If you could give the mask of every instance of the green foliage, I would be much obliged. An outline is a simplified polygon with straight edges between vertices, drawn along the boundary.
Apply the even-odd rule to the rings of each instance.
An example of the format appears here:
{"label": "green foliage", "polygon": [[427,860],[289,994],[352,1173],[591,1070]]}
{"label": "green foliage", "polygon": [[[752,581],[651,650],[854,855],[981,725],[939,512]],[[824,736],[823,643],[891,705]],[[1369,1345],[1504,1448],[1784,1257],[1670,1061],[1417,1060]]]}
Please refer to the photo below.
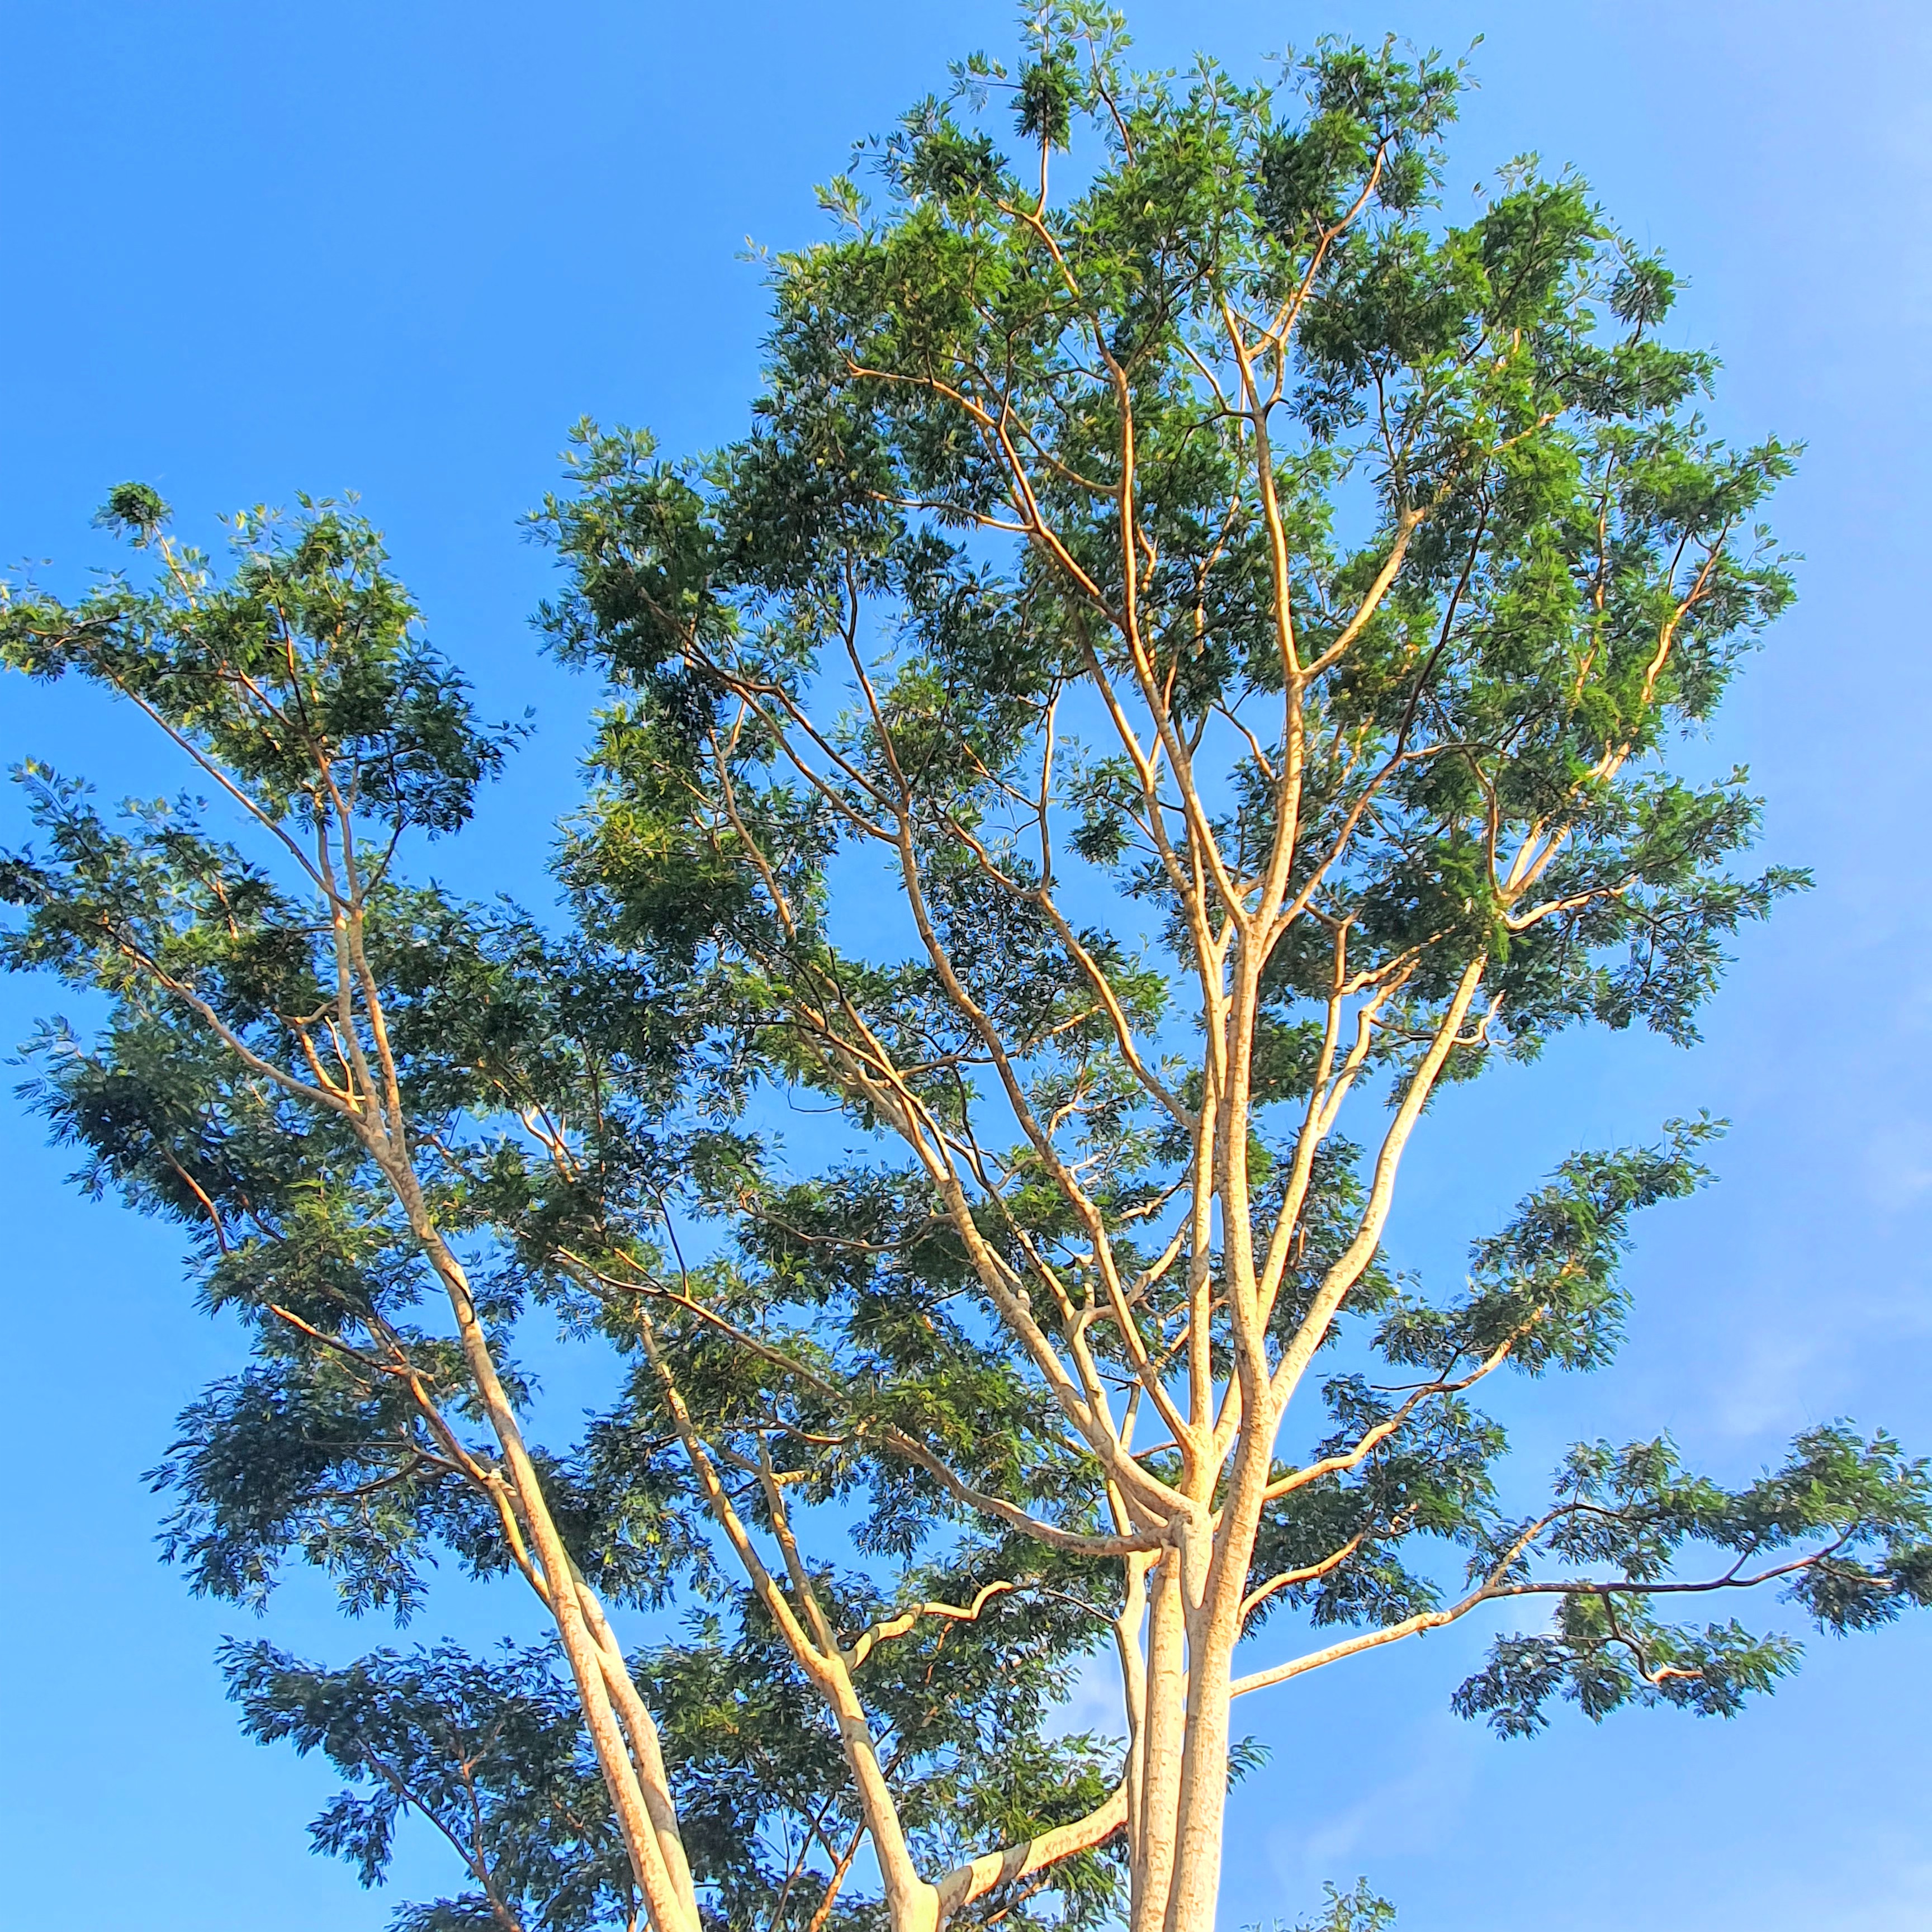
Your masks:
{"label": "green foliage", "polygon": [[[1932,1465],[1904,1457],[1895,1441],[1882,1433],[1867,1441],[1842,1422],[1804,1432],[1783,1467],[1734,1492],[1684,1471],[1667,1438],[1613,1450],[1607,1442],[1578,1445],[1559,1474],[1548,1546],[1568,1563],[1623,1580],[1563,1592],[1552,1634],[1500,1640],[1485,1668],[1457,1690],[1455,1706],[1464,1715],[1484,1714],[1503,1736],[1527,1736],[1544,1726],[1544,1705],[1560,1694],[1596,1721],[1625,1702],[1662,1703],[1726,1717],[1795,1666],[1799,1647],[1788,1635],[1753,1636],[1734,1620],[1703,1626],[1661,1622],[1658,1612],[1674,1597],[1706,1595],[1726,1585],[1774,1582],[1822,1628],[1840,1634],[1892,1622],[1907,1606],[1932,1602]],[[1700,1542],[1723,1553],[1717,1584],[1682,1580],[1685,1546]]]}
{"label": "green foliage", "polygon": [[[738,1599],[730,1641],[713,1622],[693,1632],[701,1640],[668,1646],[640,1657],[635,1674],[668,1719],[664,1739],[694,1868],[713,1886],[724,1924],[806,1923],[824,1901],[828,1878],[860,1842],[862,1819],[845,1775],[836,1730],[799,1676],[788,1650],[748,1602]],[[1015,1612],[986,1628],[942,1624],[877,1651],[864,1676],[867,1704],[902,1796],[901,1810],[929,1869],[943,1869],[989,1844],[1016,1842],[1093,1808],[1117,1774],[1117,1750],[1108,1739],[1046,1735],[1041,1720],[1066,1684],[1064,1627]],[[1108,1920],[1119,1894],[1118,1860],[1091,1856],[1053,1870],[1045,1886],[967,1910],[960,1922],[970,1924],[995,1912],[1025,1926],[1096,1927]],[[831,1923],[851,1927],[873,1923],[876,1906],[840,1891]],[[834,1598],[856,1623],[877,1599],[860,1583]]]}
{"label": "green foliage", "polygon": [[[358,923],[408,1118],[435,1159],[424,1186],[430,1211],[478,1258],[478,1303],[514,1397],[533,1393],[514,1368],[517,1324],[548,1304],[573,1331],[635,1346],[633,1298],[601,1305],[558,1262],[658,1227],[667,1172],[718,1193],[746,1186],[756,1143],[666,1116],[670,1102],[728,1106],[737,1074],[704,1048],[705,989],[664,982],[590,934],[552,936],[511,908],[479,908],[392,874],[401,836],[443,829],[449,791],[372,783],[366,766],[403,770],[424,741],[400,686],[379,707],[397,737],[348,736],[316,693],[378,686],[400,652],[395,628],[277,628],[295,540],[262,518],[230,580],[170,549],[153,592],[115,584],[72,610],[40,596],[14,600],[10,649],[35,671],[76,670],[137,697],[274,842],[266,866],[206,830],[195,801],[129,806],[116,825],[78,785],[28,766],[22,777],[45,845],[8,861],[7,894],[26,916],[7,941],[8,963],[106,992],[112,1017],[92,1043],[58,1024],[43,1031],[26,1095],[82,1160],[76,1181],[183,1226],[204,1302],[244,1324],[256,1359],[190,1402],[154,1484],[173,1498],[162,1546],[197,1592],[260,1608],[291,1559],[333,1577],[346,1610],[413,1615],[439,1553],[480,1577],[512,1568],[496,1516],[461,1466],[482,1448],[477,1396],[460,1350],[422,1316],[429,1275],[418,1237],[365,1140],[298,1089],[352,1050],[326,989],[335,968],[308,856],[332,815],[374,818],[382,871],[364,883]],[[230,1648],[230,1679],[252,1735],[322,1750],[357,1784],[316,1822],[315,1841],[378,1882],[403,1814],[430,1818],[455,1845],[478,1889],[398,1911],[398,1924],[429,1929],[476,1922],[497,1903],[532,1928],[627,1922],[636,1900],[574,1696],[547,1646],[473,1660],[446,1645],[323,1672],[260,1645]],[[832,1731],[769,1630],[719,1575],[682,1460],[666,1452],[662,1390],[646,1374],[572,1448],[542,1458],[552,1504],[581,1569],[614,1601],[652,1605],[689,1583],[718,1603],[698,1641],[641,1656],[638,1679],[665,1700],[664,1738],[707,1905],[720,1925],[770,1924],[776,1899],[804,1926],[848,1846],[857,1814]],[[1103,1792],[1109,1748],[1042,1729],[1088,1627],[1052,1607],[888,1646],[868,1675],[921,1840],[937,1856],[976,1852],[976,1832],[1050,1825]],[[1057,1867],[1040,1895],[1059,1919],[1087,1924],[1114,1898],[1116,1869],[1094,1858]],[[896,1474],[829,1459],[814,1492],[833,1502],[871,1483],[874,1547],[918,1540],[892,1526]],[[494,766],[451,674],[409,643],[448,700],[448,784]],[[744,1365],[699,1334],[689,1351],[692,1395],[730,1406]],[[582,1118],[587,1097],[598,1130],[562,1162],[530,1125]],[[855,1575],[840,1586],[857,1629],[888,1611],[878,1583]],[[934,1591],[974,1587],[968,1558],[909,1582]],[[361,526],[337,547],[373,572],[380,548]],[[872,1922],[860,1894],[836,1905],[837,1924]]]}
{"label": "green foliage", "polygon": [[430,1822],[454,1850],[472,1884],[460,1894],[401,1906],[392,1920],[398,1932],[454,1932],[505,1921],[536,1930],[632,1922],[638,1907],[598,1769],[583,1746],[574,1694],[554,1671],[547,1647],[503,1649],[480,1660],[446,1643],[408,1654],[381,1650],[340,1671],[305,1666],[262,1641],[224,1646],[222,1666],[248,1734],[262,1742],[289,1742],[303,1756],[318,1750],[352,1785],[333,1798],[309,1828],[316,1850],[350,1862],[365,1887],[380,1883],[390,1862],[398,1821],[411,1813]]}
{"label": "green foliage", "polygon": [[[479,1658],[446,1642],[406,1652],[380,1650],[339,1670],[307,1665],[258,1640],[224,1646],[223,1669],[250,1736],[322,1754],[351,1784],[329,1802],[309,1828],[316,1850],[350,1862],[365,1886],[385,1881],[398,1822],[411,1814],[432,1824],[460,1858],[471,1888],[454,1896],[398,1907],[398,1932],[441,1932],[510,1918],[530,1931],[632,1922],[640,1906],[573,1690],[549,1646],[504,1646]],[[844,1888],[860,1826],[833,1728],[792,1666],[788,1652],[740,1604],[728,1641],[714,1619],[688,1642],[640,1652],[630,1660],[636,1680],[666,1717],[663,1748],[679,1797],[683,1838],[716,1926],[802,1928],[814,1920],[851,1932],[874,1923],[876,1907]],[[1106,1790],[1112,1753],[1091,1738],[1040,1735],[1037,1638],[1020,1645],[1036,1662],[1004,1672],[972,1645],[930,1640],[893,1653],[878,1696],[916,1830],[937,1858],[1077,1816]],[[1104,1920],[1118,1886],[1106,1862],[1090,1858],[1060,1870],[1038,1904],[1006,1900],[1004,1923],[1089,1928]],[[994,1677],[984,1691],[959,1680],[959,1666]]]}
{"label": "green foliage", "polygon": [[[1316,1919],[1298,1921],[1292,1932],[1388,1932],[1396,1920],[1394,1908],[1373,1893],[1366,1879],[1359,1879],[1353,1888],[1345,1892],[1331,1883],[1325,1885],[1326,1907]],[[1243,1932],[1290,1932],[1286,1921],[1278,1918],[1268,1923],[1243,1928]]]}
{"label": "green foliage", "polygon": [[[477,785],[499,771],[515,729],[481,728],[470,713],[462,680],[422,640],[415,607],[389,574],[377,533],[345,506],[306,500],[292,522],[260,508],[242,513],[233,523],[234,572],[217,590],[200,554],[167,545],[166,572],[145,592],[115,577],[70,608],[29,587],[10,596],[0,624],[0,652],[10,667],[50,680],[76,669],[107,683],[260,795],[275,814],[314,817],[327,805],[328,784],[351,808],[395,828],[452,832],[469,818]],[[129,483],[113,491],[101,520],[128,529],[142,548],[156,541],[166,508],[152,489]],[[326,778],[318,784],[316,752],[324,757]]]}

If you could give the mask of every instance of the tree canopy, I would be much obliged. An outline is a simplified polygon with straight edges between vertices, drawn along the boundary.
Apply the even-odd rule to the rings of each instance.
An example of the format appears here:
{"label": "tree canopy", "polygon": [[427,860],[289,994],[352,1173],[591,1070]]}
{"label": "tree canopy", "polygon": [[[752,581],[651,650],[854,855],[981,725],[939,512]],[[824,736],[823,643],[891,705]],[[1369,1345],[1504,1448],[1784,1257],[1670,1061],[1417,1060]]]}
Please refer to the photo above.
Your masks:
{"label": "tree canopy", "polygon": [[[405,1812],[442,1833],[464,1876],[403,1926],[796,1931],[1012,1922],[1198,1932],[1212,1924],[1238,1700],[1480,1611],[1510,1615],[1455,1708],[1521,1736],[1567,1700],[1595,1719],[1630,1702],[1728,1716],[1793,1666],[1796,1640],[1728,1607],[1768,1588],[1824,1629],[1865,1628],[1932,1598],[1932,1481],[1891,1436],[1834,1422],[1735,1486],[1686,1468],[1669,1438],[1576,1444],[1526,1514],[1481,1384],[1602,1370],[1617,1352],[1634,1216],[1701,1185],[1709,1119],[1564,1160],[1443,1287],[1400,1273],[1383,1245],[1404,1150],[1441,1093],[1583,1025],[1690,1040],[1735,936],[1804,878],[1745,865],[1760,812],[1742,770],[1711,780],[1677,754],[1792,592],[1762,513],[1792,450],[1725,442],[1699,413],[1717,365],[1667,335],[1674,281],[1570,175],[1512,161],[1460,222],[1437,196],[1462,70],[1435,55],[1322,42],[1270,82],[1135,71],[1114,16],[1060,4],[1028,15],[1013,65],[975,56],[820,192],[831,237],[775,260],[766,376],[742,438],[688,460],[586,422],[532,524],[562,572],[540,628],[601,689],[586,794],[561,832],[554,902],[473,904],[435,884],[427,843],[460,833],[520,734],[482,721],[353,504],[238,517],[226,567],[177,540],[153,490],[124,484],[102,513],[156,568],[70,600],[16,584],[0,615],[0,650],[20,672],[104,685],[172,741],[203,794],[102,812],[81,781],[24,766],[38,842],[0,861],[7,963],[88,990],[99,1024],[44,1030],[30,1095],[94,1190],[180,1225],[196,1292],[248,1337],[247,1362],[192,1400],[158,1468],[166,1552],[197,1591],[259,1606],[292,1562],[325,1572],[350,1610],[414,1613],[439,1559],[532,1592],[554,1643],[382,1651],[339,1670],[238,1642],[226,1667],[250,1734],[324,1754],[350,1782],[311,1831],[374,1882]],[[532,1361],[562,1346],[607,1363],[610,1397],[574,1438],[538,1441]],[[1119,1734],[1066,1734],[1054,1713],[1090,1655],[1118,1667]],[[676,1610],[681,1634],[626,1648],[616,1621]],[[1336,1932],[1387,1922],[1363,1888],[1330,1898]],[[820,1108],[822,1129],[777,1132],[777,1101]]]}

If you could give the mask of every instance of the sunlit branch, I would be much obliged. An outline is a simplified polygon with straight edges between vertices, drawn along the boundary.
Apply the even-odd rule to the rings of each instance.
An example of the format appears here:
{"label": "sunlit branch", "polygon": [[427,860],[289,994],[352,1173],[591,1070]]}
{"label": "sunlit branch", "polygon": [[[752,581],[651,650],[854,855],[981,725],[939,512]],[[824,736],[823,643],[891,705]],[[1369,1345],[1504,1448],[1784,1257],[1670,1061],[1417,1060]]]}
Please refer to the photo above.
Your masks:
{"label": "sunlit branch", "polygon": [[1460,1394],[1474,1386],[1504,1364],[1524,1330],[1520,1328],[1497,1346],[1469,1375],[1453,1380],[1443,1377],[1412,1392],[1391,1415],[1370,1429],[1351,1450],[1318,1460],[1269,1484],[1264,1499],[1273,1502],[1330,1475],[1346,1472],[1359,1467],[1384,1442],[1398,1432],[1424,1402],[1442,1395]]}
{"label": "sunlit branch", "polygon": [[1409,1080],[1378,1152],[1368,1198],[1354,1238],[1324,1278],[1300,1325],[1274,1372],[1271,1392],[1277,1419],[1326,1332],[1335,1312],[1370,1260],[1378,1244],[1390,1205],[1402,1151],[1454,1042],[1488,962],[1480,954],[1466,967],[1429,1048]]}
{"label": "sunlit branch", "polygon": [[1067,1858],[1099,1846],[1127,1822],[1126,1790],[1124,1782],[1112,1792],[1105,1803],[1084,1818],[1052,1829],[956,1868],[939,1882],[940,1924],[942,1927],[963,1906],[1005,1886],[1010,1885]]}
{"label": "sunlit branch", "polygon": [[1342,1566],[1361,1546],[1368,1533],[1365,1531],[1358,1533],[1331,1555],[1316,1563],[1277,1573],[1254,1588],[1243,1599],[1238,1613],[1239,1621],[1244,1626],[1256,1609],[1282,1590],[1321,1580]]}
{"label": "sunlit branch", "polygon": [[878,1645],[908,1634],[922,1620],[931,1618],[969,1623],[976,1621],[988,1601],[1021,1587],[1015,1582],[1002,1580],[987,1583],[977,1593],[969,1606],[960,1606],[936,1602],[921,1603],[870,1626],[844,1652],[848,1666],[855,1670],[861,1666]]}

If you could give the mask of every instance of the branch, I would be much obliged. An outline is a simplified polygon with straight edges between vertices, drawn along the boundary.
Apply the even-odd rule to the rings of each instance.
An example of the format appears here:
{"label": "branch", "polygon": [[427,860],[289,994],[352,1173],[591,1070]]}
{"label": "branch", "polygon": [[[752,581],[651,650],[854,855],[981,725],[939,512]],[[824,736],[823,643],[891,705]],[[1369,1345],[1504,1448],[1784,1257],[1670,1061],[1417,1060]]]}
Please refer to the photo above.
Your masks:
{"label": "branch", "polygon": [[1480,954],[1467,965],[1424,1058],[1412,1076],[1378,1155],[1370,1197],[1351,1245],[1330,1268],[1297,1334],[1272,1377],[1273,1406],[1277,1418],[1283,1414],[1289,1397],[1324,1336],[1334,1314],[1376,1251],[1388,1213],[1403,1150],[1456,1040],[1488,962]]}
{"label": "branch", "polygon": [[1283,1589],[1318,1580],[1333,1572],[1354,1553],[1366,1538],[1366,1531],[1359,1532],[1338,1550],[1316,1564],[1279,1573],[1258,1586],[1244,1599],[1238,1614],[1238,1623],[1244,1625],[1252,1612],[1268,1598]]}
{"label": "branch", "polygon": [[964,1608],[940,1603],[925,1603],[913,1606],[889,1619],[874,1623],[844,1653],[848,1667],[856,1670],[878,1645],[907,1634],[925,1617],[935,1617],[956,1622],[975,1622],[988,1601],[995,1596],[1012,1591],[1019,1586],[1009,1580],[996,1580],[981,1588],[970,1606]]}
{"label": "branch", "polygon": [[[960,1478],[940,1456],[896,1426],[861,1418],[852,1425],[854,1435],[868,1436],[932,1474],[956,1499],[1056,1549],[1077,1555],[1114,1558],[1156,1546],[1149,1538],[1088,1535],[1042,1520],[1005,1499],[977,1490]],[[701,1319],[740,1346],[797,1377],[822,1396],[842,1407],[850,1391],[749,1334],[691,1297],[655,1282],[621,1282],[570,1251],[559,1250],[556,1258],[615,1292],[666,1301]]]}
{"label": "branch", "polygon": [[1059,1862],[1097,1847],[1125,1826],[1128,1811],[1125,1783],[1117,1786],[1102,1805],[1083,1819],[1056,1828],[954,1868],[938,1884],[938,1926],[942,1928],[962,1908],[1002,1886],[1013,1883]]}
{"label": "branch", "polygon": [[1273,1502],[1327,1475],[1347,1472],[1359,1466],[1379,1444],[1401,1428],[1421,1403],[1437,1395],[1463,1392],[1501,1366],[1531,1322],[1513,1332],[1468,1376],[1452,1382],[1442,1376],[1412,1392],[1393,1414],[1367,1430],[1352,1450],[1322,1459],[1269,1484],[1263,1500]]}

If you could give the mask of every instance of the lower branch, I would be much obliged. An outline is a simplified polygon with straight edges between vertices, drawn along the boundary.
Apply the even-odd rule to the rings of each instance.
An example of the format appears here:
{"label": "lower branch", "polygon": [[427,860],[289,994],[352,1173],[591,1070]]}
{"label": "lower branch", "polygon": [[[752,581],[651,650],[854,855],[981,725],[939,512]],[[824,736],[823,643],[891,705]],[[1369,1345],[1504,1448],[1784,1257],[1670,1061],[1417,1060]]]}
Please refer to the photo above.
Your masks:
{"label": "lower branch", "polygon": [[982,1586],[970,1606],[961,1606],[937,1603],[926,1603],[914,1606],[890,1619],[875,1623],[860,1636],[844,1654],[848,1668],[857,1669],[878,1644],[907,1634],[922,1618],[931,1617],[957,1622],[976,1622],[987,1602],[997,1595],[1009,1592],[1019,1587],[1010,1581],[997,1580]]}
{"label": "lower branch", "polygon": [[1708,1594],[1728,1590],[1748,1590],[1798,1574],[1830,1558],[1843,1546],[1843,1538],[1824,1549],[1746,1576],[1735,1568],[1716,1577],[1690,1581],[1657,1581],[1626,1579],[1506,1582],[1501,1580],[1529,1542],[1555,1519],[1547,1517],[1515,1546],[1482,1586],[1444,1610],[1416,1614],[1382,1629],[1370,1631],[1234,1681],[1230,1694],[1236,1696],[1271,1687],[1334,1661],[1454,1622],[1482,1604],[1529,1596],[1596,1597],[1612,1604],[1616,1597]]}
{"label": "lower branch", "polygon": [[1127,1814],[1127,1796],[1125,1783],[1116,1787],[1103,1804],[1087,1816],[956,1867],[938,1882],[940,1929],[962,1908],[1002,1886],[1012,1884],[1070,1857],[1096,1848],[1126,1826]]}

